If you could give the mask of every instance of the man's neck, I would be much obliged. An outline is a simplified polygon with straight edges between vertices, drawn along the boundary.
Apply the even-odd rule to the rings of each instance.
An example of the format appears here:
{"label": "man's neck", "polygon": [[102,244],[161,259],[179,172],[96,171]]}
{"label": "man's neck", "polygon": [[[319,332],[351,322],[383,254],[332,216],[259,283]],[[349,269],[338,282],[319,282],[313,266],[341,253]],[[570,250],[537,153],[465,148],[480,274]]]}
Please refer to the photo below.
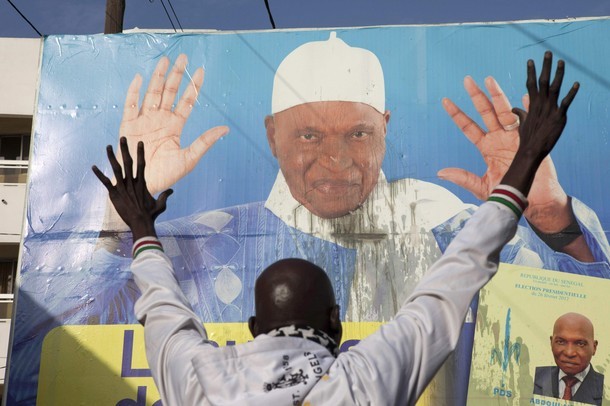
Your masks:
{"label": "man's neck", "polygon": [[272,337],[293,337],[307,339],[323,346],[334,356],[338,356],[339,350],[338,344],[334,339],[324,332],[309,326],[293,325],[286,326],[273,329],[265,334]]}
{"label": "man's neck", "polygon": [[573,376],[577,378],[581,382],[583,381],[589,372],[591,368],[591,364],[589,364],[585,369],[578,373],[573,375],[569,375],[559,368],[559,380],[560,380],[565,376]]}

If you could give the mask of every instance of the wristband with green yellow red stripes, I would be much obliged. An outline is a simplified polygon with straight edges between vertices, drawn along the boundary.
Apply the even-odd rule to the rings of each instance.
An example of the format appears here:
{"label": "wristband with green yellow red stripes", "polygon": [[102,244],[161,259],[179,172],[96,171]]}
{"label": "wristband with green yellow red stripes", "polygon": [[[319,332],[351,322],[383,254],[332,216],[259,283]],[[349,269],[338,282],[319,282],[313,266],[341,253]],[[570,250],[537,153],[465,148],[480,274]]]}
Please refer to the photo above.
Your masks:
{"label": "wristband with green yellow red stripes", "polygon": [[150,250],[156,250],[163,251],[163,247],[158,239],[154,237],[143,237],[134,242],[132,252],[133,260],[140,254],[145,251]]}
{"label": "wristband with green yellow red stripes", "polygon": [[513,187],[508,185],[500,184],[494,188],[488,198],[488,201],[493,201],[505,205],[513,211],[518,218],[521,217],[528,204],[527,199],[520,191]]}

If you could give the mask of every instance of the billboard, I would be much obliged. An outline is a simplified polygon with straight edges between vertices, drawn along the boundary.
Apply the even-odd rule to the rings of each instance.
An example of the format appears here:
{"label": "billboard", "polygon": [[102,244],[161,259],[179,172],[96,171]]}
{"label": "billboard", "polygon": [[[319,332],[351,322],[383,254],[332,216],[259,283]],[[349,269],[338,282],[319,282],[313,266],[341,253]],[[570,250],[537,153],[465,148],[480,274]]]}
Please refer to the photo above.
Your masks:
{"label": "billboard", "polygon": [[[141,34],[45,37],[28,188],[28,202],[6,404],[69,403],[68,393],[78,393],[80,403],[151,404],[159,401],[142,354],[142,334],[132,308],[139,294],[129,271],[131,239],[90,168],[93,163],[109,173],[104,146],[117,146],[119,135],[147,144],[148,184],[156,193],[171,186],[175,192],[158,223],[158,232],[183,291],[219,345],[247,341],[244,323],[253,312],[253,284],[263,268],[280,258],[307,258],[329,272],[345,323],[355,323],[346,348],[392,317],[431,263],[436,260],[510,161],[518,131],[510,105],[520,106],[525,89],[525,62],[531,58],[539,64],[546,48],[567,62],[565,83],[580,82],[582,87],[570,110],[565,135],[538,177],[529,202],[545,210],[526,213],[539,229],[538,234],[525,222],[501,256],[504,263],[606,278],[610,276],[605,179],[610,175],[607,95],[610,61],[598,39],[608,35],[608,19],[573,21],[242,32],[163,35]],[[476,302],[467,317],[462,343],[421,403],[465,403]],[[553,246],[546,237],[571,225],[581,230],[577,249]],[[326,96],[343,77],[323,74],[339,67],[365,89],[349,94]],[[317,110],[316,96],[365,106],[374,126],[348,108]],[[357,74],[356,66],[342,66],[343,52],[361,54],[368,65]],[[208,131],[226,132],[231,131],[205,152],[200,136]],[[283,108],[309,106],[301,116],[279,123]],[[277,67],[297,48],[296,64],[283,71]],[[467,183],[467,174],[456,167],[481,176],[481,181]],[[544,224],[545,217],[562,228],[556,231]],[[315,83],[324,83],[321,96],[313,91]],[[491,90],[491,99],[476,86]],[[290,138],[285,126],[296,128]]]}

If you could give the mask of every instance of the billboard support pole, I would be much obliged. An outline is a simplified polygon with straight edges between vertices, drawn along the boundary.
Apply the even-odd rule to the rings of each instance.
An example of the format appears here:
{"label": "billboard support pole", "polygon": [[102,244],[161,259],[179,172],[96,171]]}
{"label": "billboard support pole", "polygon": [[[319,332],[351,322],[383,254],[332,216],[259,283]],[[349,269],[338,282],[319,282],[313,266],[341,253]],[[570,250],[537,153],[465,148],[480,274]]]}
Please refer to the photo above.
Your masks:
{"label": "billboard support pole", "polygon": [[121,33],[123,30],[123,23],[125,7],[125,0],[106,0],[106,7],[105,22],[104,33],[107,34]]}

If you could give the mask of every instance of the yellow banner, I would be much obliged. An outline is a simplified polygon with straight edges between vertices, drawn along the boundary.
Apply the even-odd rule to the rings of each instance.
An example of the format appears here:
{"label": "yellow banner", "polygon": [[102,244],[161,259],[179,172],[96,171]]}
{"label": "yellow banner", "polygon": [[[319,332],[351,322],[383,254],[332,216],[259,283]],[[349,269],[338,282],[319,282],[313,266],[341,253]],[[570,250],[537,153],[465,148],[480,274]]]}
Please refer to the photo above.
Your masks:
{"label": "yellow banner", "polygon": [[[137,325],[81,325],[56,327],[45,338],[42,350],[37,405],[80,405],[157,406],[161,404],[159,395],[148,368],[145,354],[143,326]],[[246,323],[205,323],[210,340],[221,346],[243,343],[253,339]],[[343,323],[344,339],[341,348],[345,350],[376,330],[381,323]]]}

